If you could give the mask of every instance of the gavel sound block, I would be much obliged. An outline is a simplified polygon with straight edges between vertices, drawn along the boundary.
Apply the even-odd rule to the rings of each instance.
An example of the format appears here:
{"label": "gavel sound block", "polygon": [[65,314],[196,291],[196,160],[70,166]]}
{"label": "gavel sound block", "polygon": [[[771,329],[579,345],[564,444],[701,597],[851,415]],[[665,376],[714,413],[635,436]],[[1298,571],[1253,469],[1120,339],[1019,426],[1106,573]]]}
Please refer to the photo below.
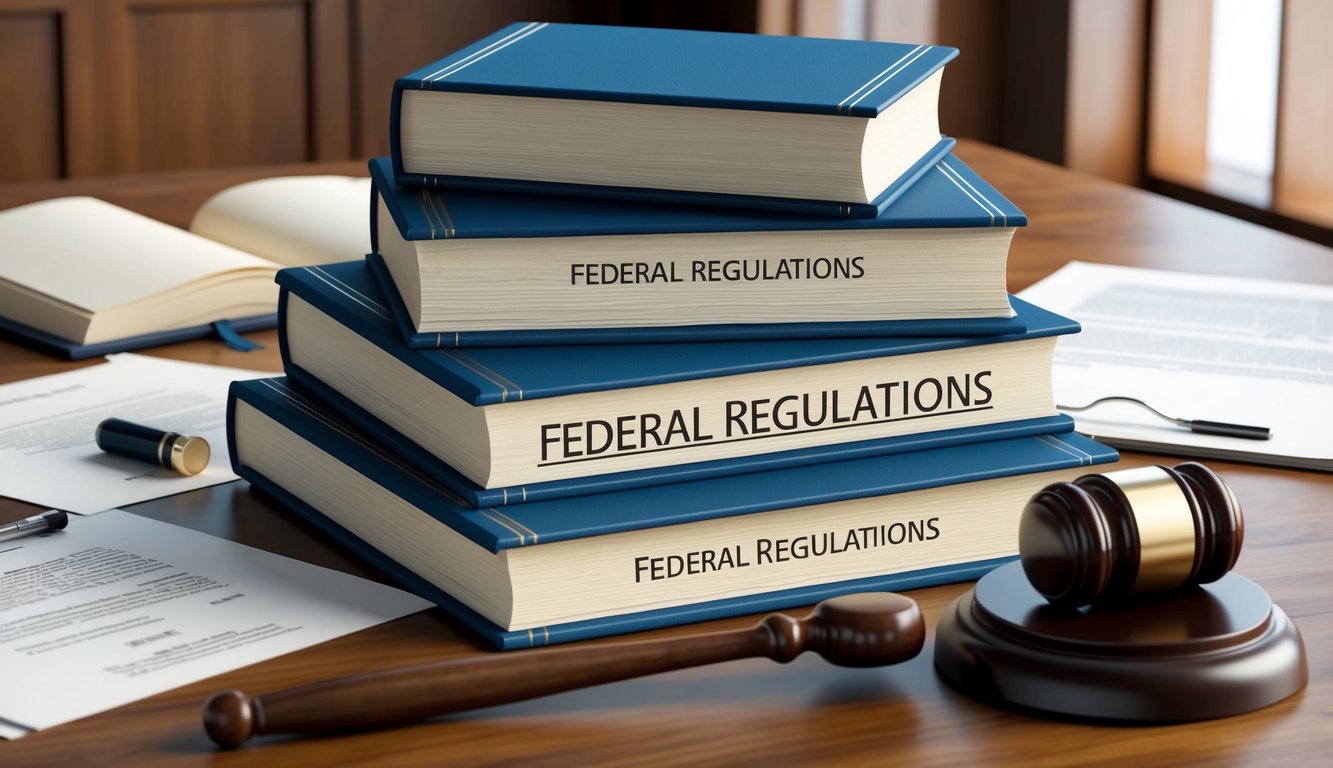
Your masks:
{"label": "gavel sound block", "polygon": [[1295,625],[1258,585],[1230,571],[1239,554],[1244,530],[1241,508],[1221,479],[1201,464],[1189,463],[1170,468],[1152,467],[1085,476],[1071,483],[1056,483],[1039,492],[1025,507],[1020,525],[1020,561],[994,570],[945,610],[936,628],[935,665],[940,675],[965,693],[993,702],[1062,715],[1135,722],[1189,721],[1239,714],[1277,702],[1303,687],[1308,677],[1305,649]]}

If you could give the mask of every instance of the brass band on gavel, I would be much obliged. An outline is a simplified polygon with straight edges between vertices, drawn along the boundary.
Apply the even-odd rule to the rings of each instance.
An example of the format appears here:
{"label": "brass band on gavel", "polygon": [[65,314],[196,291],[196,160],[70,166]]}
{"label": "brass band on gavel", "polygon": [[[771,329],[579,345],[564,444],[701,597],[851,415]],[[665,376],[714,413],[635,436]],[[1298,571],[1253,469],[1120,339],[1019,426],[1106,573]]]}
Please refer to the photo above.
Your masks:
{"label": "brass band on gavel", "polygon": [[1024,571],[1035,589],[1055,605],[1075,606],[1139,595],[1171,591],[1187,585],[1214,582],[1233,568],[1242,546],[1244,526],[1241,508],[1221,478],[1202,464],[1190,462],[1170,467],[1154,466],[1083,476],[1072,482],[1053,483],[1040,491],[1027,503],[1020,522],[1019,549]]}

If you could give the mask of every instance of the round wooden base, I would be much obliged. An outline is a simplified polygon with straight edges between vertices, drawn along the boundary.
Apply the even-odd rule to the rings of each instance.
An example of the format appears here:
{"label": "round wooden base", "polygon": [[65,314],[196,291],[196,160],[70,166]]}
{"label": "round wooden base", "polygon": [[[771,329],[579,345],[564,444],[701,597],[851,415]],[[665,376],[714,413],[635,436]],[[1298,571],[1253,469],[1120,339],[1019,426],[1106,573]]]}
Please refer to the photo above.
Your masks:
{"label": "round wooden base", "polygon": [[934,663],[939,674],[959,689],[979,698],[1061,715],[1138,722],[1168,722],[1207,719],[1243,713],[1275,703],[1304,687],[1308,676],[1305,648],[1294,624],[1255,583],[1232,573],[1213,583],[1150,602],[1081,609],[1056,609],[1031,587],[1017,561],[993,571],[946,609],[937,626]]}

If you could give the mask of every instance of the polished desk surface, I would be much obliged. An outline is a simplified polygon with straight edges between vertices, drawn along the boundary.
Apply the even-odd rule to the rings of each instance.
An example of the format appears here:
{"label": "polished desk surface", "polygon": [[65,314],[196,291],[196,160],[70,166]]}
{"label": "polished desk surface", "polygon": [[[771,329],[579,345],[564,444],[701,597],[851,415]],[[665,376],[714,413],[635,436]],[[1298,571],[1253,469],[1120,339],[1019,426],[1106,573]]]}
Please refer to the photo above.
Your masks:
{"label": "polished desk surface", "polygon": [[[324,737],[268,737],[231,752],[217,751],[200,728],[200,705],[215,690],[233,687],[255,694],[347,673],[493,652],[436,609],[0,745],[0,765],[63,765],[472,764],[531,762],[558,764],[913,763],[1095,764],[1131,762],[1311,763],[1327,759],[1333,739],[1333,475],[1210,461],[1231,485],[1247,512],[1246,546],[1236,570],[1263,586],[1302,629],[1309,656],[1311,683],[1295,696],[1259,712],[1203,723],[1149,727],[1112,727],[1039,719],[977,703],[942,684],[932,670],[933,630],[920,657],[899,666],[872,670],[838,669],[809,654],[784,667],[763,658],[650,677],[380,732]],[[966,140],[957,153],[1028,213],[1032,223],[1014,241],[1009,270],[1010,290],[1020,290],[1072,259],[1220,274],[1281,278],[1333,285],[1333,250]],[[133,512],[378,579],[375,573],[265,498],[252,494],[243,481],[133,506]],[[363,165],[349,163],[177,174],[79,182],[0,186],[0,209],[58,195],[92,194],[183,227],[208,194],[247,179],[287,173],[360,173]],[[254,334],[267,348],[240,354],[212,341],[161,347],[150,354],[260,370],[279,369],[274,332]],[[79,367],[0,341],[0,381],[10,381]],[[930,627],[967,583],[913,591]],[[750,625],[756,616],[647,633],[651,638]],[[1182,457],[1125,454],[1123,466],[1173,462]],[[32,513],[32,507],[0,498],[0,520]]]}

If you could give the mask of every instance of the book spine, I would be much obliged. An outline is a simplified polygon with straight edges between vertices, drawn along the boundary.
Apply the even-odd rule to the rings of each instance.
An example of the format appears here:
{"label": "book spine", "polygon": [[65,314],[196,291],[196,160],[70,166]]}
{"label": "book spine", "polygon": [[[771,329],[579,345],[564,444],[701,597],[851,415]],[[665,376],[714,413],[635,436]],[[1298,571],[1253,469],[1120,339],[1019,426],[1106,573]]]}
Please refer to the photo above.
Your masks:
{"label": "book spine", "polygon": [[[376,254],[379,250],[379,238],[378,225],[379,221],[378,210],[378,205],[381,198],[381,194],[376,186],[372,185],[371,193],[369,197],[369,227],[371,252]],[[388,204],[386,200],[386,208]]]}

